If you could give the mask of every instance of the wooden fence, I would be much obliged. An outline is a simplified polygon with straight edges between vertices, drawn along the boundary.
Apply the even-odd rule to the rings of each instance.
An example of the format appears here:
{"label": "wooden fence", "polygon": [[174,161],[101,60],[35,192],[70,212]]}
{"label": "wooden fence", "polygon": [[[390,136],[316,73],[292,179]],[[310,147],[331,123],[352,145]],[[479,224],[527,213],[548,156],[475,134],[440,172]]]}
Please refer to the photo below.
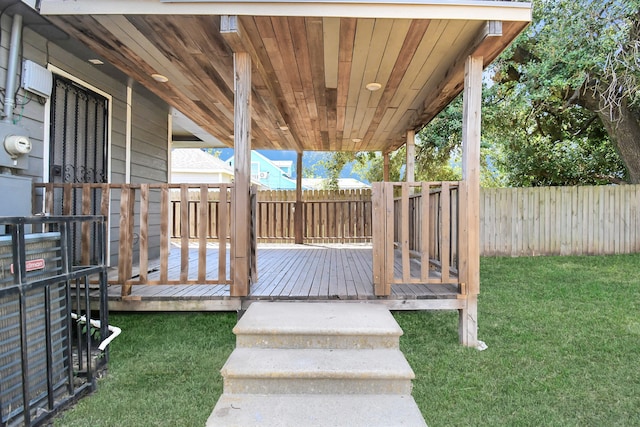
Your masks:
{"label": "wooden fence", "polygon": [[[371,189],[362,190],[345,190],[333,191],[323,190],[303,191],[302,196],[304,243],[365,243],[371,241]],[[256,208],[256,238],[259,243],[293,243],[295,239],[294,229],[295,191],[259,191],[257,195]],[[215,193],[209,193],[208,207],[210,222],[207,226],[207,239],[216,240],[220,237],[220,229],[229,231],[229,227],[221,227],[216,221],[219,205]],[[189,195],[188,205],[189,229],[188,236],[192,239],[199,239],[199,230],[197,216],[199,211],[200,195],[197,191]],[[172,210],[172,239],[182,233],[181,219],[181,202],[176,191],[171,198]]]}
{"label": "wooden fence", "polygon": [[589,254],[615,254],[640,252],[640,185],[622,185],[616,186],[553,187],[492,189],[482,189],[480,203],[481,239],[481,255],[488,256],[574,255]]}
{"label": "wooden fence", "polygon": [[[640,253],[640,185],[619,186],[557,187],[480,189],[481,252],[482,256],[505,256]],[[371,190],[355,191],[303,191],[304,242],[311,243],[370,242],[372,233],[371,218]],[[294,227],[295,191],[262,191],[258,193],[257,212],[257,239],[263,243],[285,243],[294,241]],[[199,193],[192,194],[190,214],[194,216],[190,222],[190,239],[198,238],[196,215]],[[173,226],[172,236],[180,235],[179,201],[172,197]],[[219,227],[215,222],[208,225],[208,238],[217,240]],[[210,206],[210,218],[216,218],[217,201]],[[430,254],[437,249],[430,248]]]}

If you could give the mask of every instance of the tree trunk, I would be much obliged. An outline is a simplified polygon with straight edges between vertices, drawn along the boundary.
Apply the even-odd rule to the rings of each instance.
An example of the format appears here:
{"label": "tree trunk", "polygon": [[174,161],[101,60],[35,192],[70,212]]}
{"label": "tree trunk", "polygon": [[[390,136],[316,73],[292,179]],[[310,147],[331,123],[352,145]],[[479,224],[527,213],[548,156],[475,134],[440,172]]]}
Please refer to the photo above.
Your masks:
{"label": "tree trunk", "polygon": [[602,98],[594,96],[592,90],[585,90],[580,97],[579,103],[584,107],[596,113],[601,120],[610,138],[627,169],[629,177],[629,183],[634,184],[640,184],[640,115],[629,108],[624,100],[622,102],[619,108],[611,110],[604,104]]}

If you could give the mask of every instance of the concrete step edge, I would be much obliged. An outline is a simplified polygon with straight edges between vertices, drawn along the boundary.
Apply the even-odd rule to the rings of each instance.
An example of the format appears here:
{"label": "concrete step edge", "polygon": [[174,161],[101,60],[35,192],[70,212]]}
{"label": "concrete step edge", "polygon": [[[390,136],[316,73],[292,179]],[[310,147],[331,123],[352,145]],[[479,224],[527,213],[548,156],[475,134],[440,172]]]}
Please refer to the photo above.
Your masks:
{"label": "concrete step edge", "polygon": [[360,379],[364,378],[377,379],[403,379],[410,380],[416,378],[413,371],[401,352],[396,349],[360,349],[356,350],[334,349],[272,349],[250,348],[236,348],[232,353],[221,370],[222,377],[229,378],[329,378]]}
{"label": "concrete step edge", "polygon": [[346,395],[342,394],[320,395],[290,395],[286,394],[270,395],[245,394],[241,395],[224,393],[219,399],[207,422],[206,427],[221,426],[219,427],[257,425],[266,427],[281,426],[328,427],[334,426],[357,427],[407,426],[422,427],[426,424],[412,396],[408,395]]}
{"label": "concrete step edge", "polygon": [[378,348],[395,349],[399,349],[399,336],[385,335],[351,335],[343,334],[339,335],[309,334],[295,334],[275,334],[271,335],[259,334],[240,334],[236,336],[236,347],[255,348],[272,348],[285,349],[283,348],[299,349],[303,348],[310,349],[316,348],[337,349],[374,349]]}
{"label": "concrete step edge", "polygon": [[388,309],[383,304],[313,303],[260,302],[252,303],[232,331],[237,335],[242,334],[259,334],[272,335],[276,334],[345,335],[377,335],[402,336],[402,330]]}

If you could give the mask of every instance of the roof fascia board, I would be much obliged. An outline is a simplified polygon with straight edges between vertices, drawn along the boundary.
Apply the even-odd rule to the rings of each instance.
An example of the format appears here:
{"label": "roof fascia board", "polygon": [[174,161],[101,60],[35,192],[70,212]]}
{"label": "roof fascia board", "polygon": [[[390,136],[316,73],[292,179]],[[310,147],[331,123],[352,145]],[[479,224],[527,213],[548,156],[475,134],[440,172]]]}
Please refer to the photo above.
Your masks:
{"label": "roof fascia board", "polygon": [[376,0],[366,2],[359,0],[352,1],[318,0],[307,2],[297,0],[263,1],[259,0],[247,1],[214,1],[208,0],[192,1],[175,0],[171,1],[155,0],[41,0],[40,12],[43,15],[82,15],[111,14],[124,15],[147,14],[153,9],[153,14],[214,15],[283,16],[377,18],[408,19],[446,19],[522,21],[529,22],[532,18],[531,2],[482,1]]}

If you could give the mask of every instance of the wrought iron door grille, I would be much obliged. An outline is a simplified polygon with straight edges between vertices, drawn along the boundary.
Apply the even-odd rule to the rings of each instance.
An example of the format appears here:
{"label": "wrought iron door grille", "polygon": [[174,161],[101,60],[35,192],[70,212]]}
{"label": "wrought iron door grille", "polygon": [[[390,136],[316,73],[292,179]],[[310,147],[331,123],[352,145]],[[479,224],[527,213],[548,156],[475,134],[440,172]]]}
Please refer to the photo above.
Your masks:
{"label": "wrought iron door grille", "polygon": [[[51,102],[50,182],[59,183],[108,183],[107,169],[108,153],[107,135],[108,102],[106,98],[63,77],[54,74],[54,90]],[[90,212],[82,212],[81,189],[76,189],[69,207],[64,205],[63,197],[55,197],[53,216],[66,214],[75,215],[85,214],[100,215],[98,203],[100,194],[98,189],[92,189],[92,203]],[[79,234],[73,234],[72,239],[73,256],[79,259]],[[97,254],[92,253],[91,258],[95,261]],[[96,238],[95,229],[91,237]]]}
{"label": "wrought iron door grille", "polygon": [[51,149],[50,153],[51,171],[51,182],[78,183],[107,183],[107,163],[108,155],[106,122],[107,124],[108,100],[104,97],[67,79],[56,75],[54,79],[54,92],[52,97],[51,120]]}

